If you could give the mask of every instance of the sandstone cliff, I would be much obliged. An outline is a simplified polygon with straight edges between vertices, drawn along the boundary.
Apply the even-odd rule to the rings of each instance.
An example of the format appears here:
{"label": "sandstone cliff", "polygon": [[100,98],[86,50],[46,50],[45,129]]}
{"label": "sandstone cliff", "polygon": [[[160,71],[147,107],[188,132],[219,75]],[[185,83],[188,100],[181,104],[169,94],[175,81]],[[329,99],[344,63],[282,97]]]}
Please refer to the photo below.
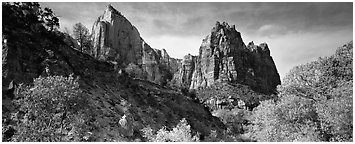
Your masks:
{"label": "sandstone cliff", "polygon": [[100,60],[113,62],[118,64],[119,67],[124,68],[131,64],[136,66],[133,68],[137,71],[142,71],[142,75],[137,77],[148,79],[147,80],[160,84],[164,84],[172,78],[172,74],[177,70],[177,64],[179,60],[170,57],[164,49],[162,51],[152,48],[141,38],[137,28],[132,25],[121,13],[116,10],[110,5],[108,5],[103,15],[99,16],[97,20],[94,24],[92,29],[93,47],[91,51],[91,55]]}
{"label": "sandstone cliff", "polygon": [[211,31],[210,35],[204,38],[199,50],[199,54],[195,59],[197,60],[188,60],[195,56],[186,56],[181,65],[179,72],[176,73],[174,77],[174,81],[182,86],[189,86],[190,89],[197,89],[207,87],[212,85],[216,82],[225,82],[238,83],[250,86],[253,90],[267,94],[274,93],[277,85],[281,83],[280,78],[273,60],[270,55],[270,51],[267,44],[263,43],[258,46],[251,42],[246,46],[243,41],[240,33],[236,30],[234,25],[230,26],[226,22],[221,23],[217,22]]}

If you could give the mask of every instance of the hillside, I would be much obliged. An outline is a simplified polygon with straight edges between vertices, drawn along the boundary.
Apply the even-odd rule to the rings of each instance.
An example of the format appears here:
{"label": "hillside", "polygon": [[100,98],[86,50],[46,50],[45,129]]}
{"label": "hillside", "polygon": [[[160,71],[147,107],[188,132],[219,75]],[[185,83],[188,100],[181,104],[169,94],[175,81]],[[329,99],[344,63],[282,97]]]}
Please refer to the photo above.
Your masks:
{"label": "hillside", "polygon": [[[77,78],[81,96],[85,97],[86,102],[80,104],[86,109],[79,109],[83,116],[75,114],[74,117],[78,117],[83,120],[80,135],[74,138],[69,136],[70,131],[75,130],[71,119],[64,119],[69,125],[64,126],[65,130],[61,132],[60,141],[122,141],[143,140],[141,129],[149,126],[156,131],[164,126],[171,128],[177,125],[181,119],[185,118],[190,125],[192,130],[201,134],[201,138],[208,136],[211,130],[215,130],[220,133],[225,129],[224,125],[206,109],[201,104],[194,102],[194,100],[178,91],[170,89],[145,81],[132,79],[125,72],[118,68],[118,69],[111,63],[100,61],[89,55],[78,51],[71,47],[64,41],[65,35],[56,30],[47,30],[42,21],[37,21],[39,14],[38,10],[39,6],[34,3],[26,3],[14,4],[3,3],[3,12],[8,15],[3,18],[3,46],[2,50],[3,54],[2,64],[3,68],[2,76],[3,80],[3,104],[2,118],[3,124],[3,141],[57,141],[60,139],[53,139],[38,135],[51,133],[48,131],[36,131],[33,133],[23,133],[21,125],[26,124],[33,126],[40,127],[27,122],[40,120],[40,118],[27,120],[27,117],[32,115],[36,117],[36,114],[28,113],[34,109],[24,110],[22,109],[24,101],[26,104],[26,92],[37,92],[32,90],[43,87],[32,81],[46,81],[46,77],[61,76],[68,77],[72,74]],[[131,119],[128,124],[132,129],[127,130],[118,122],[127,117]],[[25,12],[29,9],[33,11],[27,15],[20,15]],[[40,94],[44,91],[38,91],[39,96],[47,96]],[[56,110],[52,116],[60,114]],[[21,21],[32,18],[33,21]],[[12,115],[20,115],[16,119]],[[90,135],[84,138],[86,134]]]}

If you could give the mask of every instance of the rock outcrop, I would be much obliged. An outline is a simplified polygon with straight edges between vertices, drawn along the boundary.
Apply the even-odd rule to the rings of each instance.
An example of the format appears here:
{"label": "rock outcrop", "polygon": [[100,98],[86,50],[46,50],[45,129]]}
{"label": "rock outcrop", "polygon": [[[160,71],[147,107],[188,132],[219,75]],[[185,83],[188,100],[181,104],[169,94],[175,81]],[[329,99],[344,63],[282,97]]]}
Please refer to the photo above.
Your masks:
{"label": "rock outcrop", "polygon": [[97,20],[94,24],[92,30],[93,48],[91,51],[91,55],[100,60],[113,62],[119,65],[119,67],[124,68],[131,64],[136,65],[139,70],[144,72],[142,76],[138,76],[141,78],[145,78],[150,81],[160,84],[165,83],[171,79],[173,74],[177,69],[177,64],[179,60],[170,57],[165,50],[159,50],[151,48],[141,37],[136,27],[135,27],[119,12],[110,5],[108,5],[103,15],[99,16]]}
{"label": "rock outcrop", "polygon": [[[207,87],[212,85],[216,82],[225,82],[238,83],[250,86],[253,90],[267,94],[274,93],[277,85],[281,83],[280,78],[273,60],[270,55],[270,51],[267,44],[263,43],[258,46],[251,42],[246,46],[243,41],[240,32],[237,32],[234,25],[230,26],[226,22],[221,23],[217,22],[210,34],[203,41],[200,47],[199,54],[196,58],[193,63],[187,62],[189,58],[185,59],[181,65],[180,71],[176,73],[174,79],[182,86],[188,85],[190,89],[197,89]],[[191,76],[191,69],[193,69],[193,72]],[[192,55],[187,57],[193,57]]]}

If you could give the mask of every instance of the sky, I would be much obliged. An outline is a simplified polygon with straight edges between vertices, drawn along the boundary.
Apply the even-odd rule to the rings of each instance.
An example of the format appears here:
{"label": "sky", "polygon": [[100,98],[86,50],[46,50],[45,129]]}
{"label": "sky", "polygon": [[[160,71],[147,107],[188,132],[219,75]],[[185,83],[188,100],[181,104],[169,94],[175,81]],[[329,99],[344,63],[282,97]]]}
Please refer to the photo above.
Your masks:
{"label": "sky", "polygon": [[138,30],[141,36],[151,47],[159,49],[166,49],[171,57],[180,58],[189,53],[197,56],[203,38],[210,34],[212,28],[217,21],[223,22],[223,21],[236,26],[236,30],[240,32],[245,43],[248,44],[252,40],[256,45],[266,41],[270,49],[274,61],[280,75],[281,79],[295,66],[309,62],[324,56],[329,56],[335,52],[336,48],[345,44],[353,39],[353,3],[327,3],[323,2],[311,3],[293,3],[287,2],[281,3],[249,2],[227,2],[223,3],[211,2],[193,2],[157,3],[147,2],[123,3],[83,2],[50,3],[40,2],[41,6],[51,8],[60,19],[60,24],[62,31],[66,27],[70,32],[74,24],[80,22],[91,30],[94,22],[104,11],[109,3],[124,15]]}

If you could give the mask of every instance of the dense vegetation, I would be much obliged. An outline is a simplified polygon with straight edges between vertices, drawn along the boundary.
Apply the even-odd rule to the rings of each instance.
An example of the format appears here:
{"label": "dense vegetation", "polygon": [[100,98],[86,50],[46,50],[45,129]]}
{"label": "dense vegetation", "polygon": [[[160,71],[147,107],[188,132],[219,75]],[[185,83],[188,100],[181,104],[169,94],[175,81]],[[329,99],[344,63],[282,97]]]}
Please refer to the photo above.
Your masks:
{"label": "dense vegetation", "polygon": [[4,18],[3,25],[4,25],[3,30],[17,29],[21,29],[30,31],[34,32],[39,31],[37,30],[42,31],[44,26],[50,31],[56,30],[59,26],[59,19],[55,16],[53,12],[50,8],[46,8],[42,9],[38,3],[23,3],[16,2],[12,3],[2,3],[3,13],[3,20]]}
{"label": "dense vegetation", "polygon": [[33,86],[20,86],[17,96],[16,106],[19,107],[19,111],[13,114],[14,119],[18,124],[17,133],[12,137],[13,141],[69,141],[73,134],[74,135],[81,134],[80,124],[81,116],[86,108],[86,99],[79,88],[78,80],[71,76],[67,77],[57,76],[51,76],[47,77],[40,77],[34,80]]}
{"label": "dense vegetation", "polygon": [[[16,84],[11,81],[12,89],[3,88],[2,99],[7,101],[3,101],[2,122],[2,141],[87,141],[89,137],[85,136],[91,127],[87,125],[92,112],[87,100],[79,87],[78,79],[72,75],[62,76],[49,75],[48,67],[57,62],[56,58],[54,53],[60,51],[63,45],[74,47],[72,39],[68,34],[59,31],[59,20],[50,8],[42,8],[37,2],[25,2],[21,3],[15,2],[2,2],[3,21],[2,26],[3,42],[3,69],[2,73],[3,79],[9,75],[7,68],[19,69],[14,63],[4,63],[4,59],[14,51],[20,55],[16,57],[20,63],[26,66],[24,69],[38,73],[44,76],[33,79],[25,75],[20,75],[10,78],[19,81],[25,82],[26,84]],[[28,63],[38,63],[44,60],[43,65],[48,66],[44,68],[47,73],[40,73],[42,68],[28,65]],[[11,49],[11,53],[6,52]],[[26,83],[30,82],[33,84]]]}
{"label": "dense vegetation", "polygon": [[316,61],[293,68],[284,79],[283,84],[278,88],[279,93],[277,99],[264,101],[253,112],[252,124],[251,129],[253,138],[259,141],[353,141],[352,135],[353,127],[353,77],[352,67],[353,63],[352,54],[353,49],[352,42],[342,47],[338,48],[335,54],[329,57],[320,58]]}
{"label": "dense vegetation", "polygon": [[21,3],[15,2],[11,3],[6,2],[2,3],[2,9],[3,22],[2,27],[3,33],[4,39],[19,38],[28,38],[25,36],[18,36],[21,35],[29,35],[29,34],[33,35],[32,40],[37,37],[45,36],[52,37],[57,34],[58,36],[59,20],[54,13],[50,8],[46,8],[42,9],[38,3]]}

